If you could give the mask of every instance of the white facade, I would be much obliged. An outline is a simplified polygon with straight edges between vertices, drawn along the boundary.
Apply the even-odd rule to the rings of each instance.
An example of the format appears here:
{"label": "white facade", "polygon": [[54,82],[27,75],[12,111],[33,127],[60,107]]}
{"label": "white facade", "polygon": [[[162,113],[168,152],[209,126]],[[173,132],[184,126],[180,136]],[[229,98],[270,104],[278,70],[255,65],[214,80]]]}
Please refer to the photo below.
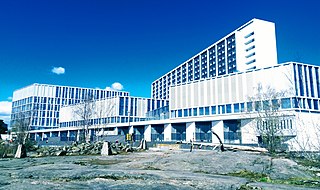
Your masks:
{"label": "white facade", "polygon": [[[220,125],[212,124],[213,130],[224,131],[222,136],[224,143],[247,144],[258,144],[259,128],[265,124],[257,122],[256,117],[261,117],[261,112],[258,110],[270,109],[270,106],[274,101],[279,103],[279,110],[276,115],[280,118],[277,128],[280,135],[287,139],[287,143],[289,150],[320,150],[320,85],[320,67],[306,64],[290,62],[275,66],[230,74],[174,86],[171,89],[170,106],[171,120],[175,122],[183,122],[187,123],[187,137],[190,138],[188,134],[188,127],[191,122],[198,122],[211,121],[222,124]],[[259,93],[263,93],[271,89],[280,94],[272,99],[272,95],[269,97],[257,97]],[[232,136],[226,138],[228,134]]]}
{"label": "white facade", "polygon": [[33,117],[31,121],[31,129],[37,129],[54,128],[59,127],[59,117],[60,107],[64,105],[68,105],[78,103],[90,96],[93,99],[103,99],[108,97],[123,96],[127,96],[130,94],[128,92],[108,90],[98,89],[94,89],[77,87],[65,86],[42,84],[33,84],[24,88],[14,91],[13,95],[12,106],[11,123],[13,124],[18,118],[24,117],[28,114],[32,112]]}
{"label": "white facade", "polygon": [[295,131],[296,137],[292,138],[287,142],[289,150],[298,151],[319,151],[320,149],[320,114],[315,114],[303,112],[296,112],[295,115],[296,120],[295,121]]}
{"label": "white facade", "polygon": [[266,21],[257,19],[253,19],[239,28],[235,31],[236,41],[236,49],[237,71],[245,71],[249,69],[256,68],[264,68],[270,66],[276,65],[277,63],[276,35],[275,34],[275,24],[271,22]]}
{"label": "white facade", "polygon": [[257,19],[253,19],[202,51],[175,68],[152,83],[151,88],[152,98],[169,99],[169,87],[190,82],[223,75],[259,68],[264,68],[269,66],[273,66],[277,64],[277,56],[275,30],[275,26],[274,23]]}
{"label": "white facade", "polygon": [[250,71],[240,72],[198,81],[186,83],[187,84],[173,86],[170,90],[171,97],[170,98],[170,110],[174,110],[203,107],[217,105],[215,106],[230,104],[247,102],[249,97],[251,97],[255,95],[259,85],[260,84],[265,87],[271,86],[278,91],[286,91],[289,97],[294,95],[293,70],[292,64],[284,64],[262,69],[258,69]]}
{"label": "white facade", "polygon": [[127,97],[120,96],[91,102],[86,106],[90,108],[86,110],[84,103],[69,105],[61,107],[60,112],[60,127],[81,127],[81,121],[85,118],[81,117],[81,113],[85,112],[90,112],[90,125],[95,127],[99,125],[105,127],[108,125],[114,126],[116,124],[122,124],[127,126],[129,122],[136,122],[143,121],[147,120],[147,113],[150,111],[167,106],[168,106],[168,101],[162,100],[156,100],[149,98],[144,98],[127,96]]}

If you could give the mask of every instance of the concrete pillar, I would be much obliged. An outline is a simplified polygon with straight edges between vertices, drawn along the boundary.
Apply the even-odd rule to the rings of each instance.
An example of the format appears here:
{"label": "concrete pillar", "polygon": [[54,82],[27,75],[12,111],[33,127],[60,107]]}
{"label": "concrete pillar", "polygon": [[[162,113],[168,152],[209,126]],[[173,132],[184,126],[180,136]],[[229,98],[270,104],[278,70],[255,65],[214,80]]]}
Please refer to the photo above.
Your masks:
{"label": "concrete pillar", "polygon": [[41,139],[43,142],[44,138],[45,133],[43,131],[42,135],[42,139]]}
{"label": "concrete pillar", "polygon": [[254,120],[247,119],[243,119],[242,121],[241,119],[241,143],[244,144],[258,144],[258,140],[257,136],[259,135],[257,129],[255,128],[256,126],[256,124]]}
{"label": "concrete pillar", "polygon": [[172,126],[170,122],[169,124],[165,124],[164,127],[164,141],[171,141],[172,140],[171,136],[172,132]]}
{"label": "concrete pillar", "polygon": [[134,133],[134,129],[133,126],[129,126],[129,134],[133,134]]}
{"label": "concrete pillar", "polygon": [[49,136],[52,137],[52,133],[51,130]]}
{"label": "concrete pillar", "polygon": [[186,123],[186,141],[189,142],[190,142],[190,140],[194,141],[195,139],[195,128],[196,130],[195,122],[189,122],[191,123]]}
{"label": "concrete pillar", "polygon": [[75,140],[80,141],[80,130],[78,130],[77,133],[77,139]]}
{"label": "concrete pillar", "polygon": [[[223,121],[212,121],[212,126],[211,130],[213,130],[220,138],[223,143],[224,143],[224,130]],[[217,144],[215,143],[219,144],[219,141],[215,135],[212,135],[212,143]]]}
{"label": "concrete pillar", "polygon": [[58,131],[58,137],[61,137],[60,131]]}
{"label": "concrete pillar", "polygon": [[70,130],[68,130],[67,133],[67,138],[70,138]]}
{"label": "concrete pillar", "polygon": [[92,135],[92,130],[90,128],[88,131],[88,138],[90,139],[93,134]]}
{"label": "concrete pillar", "polygon": [[111,155],[111,151],[110,148],[111,150],[110,146],[110,142],[104,142],[103,145],[101,152],[101,155],[104,156]]}
{"label": "concrete pillar", "polygon": [[151,125],[146,125],[145,128],[144,135],[144,139],[149,142],[151,141]]}
{"label": "concrete pillar", "polygon": [[118,135],[119,129],[118,131],[118,127],[116,127],[115,130],[115,134]]}

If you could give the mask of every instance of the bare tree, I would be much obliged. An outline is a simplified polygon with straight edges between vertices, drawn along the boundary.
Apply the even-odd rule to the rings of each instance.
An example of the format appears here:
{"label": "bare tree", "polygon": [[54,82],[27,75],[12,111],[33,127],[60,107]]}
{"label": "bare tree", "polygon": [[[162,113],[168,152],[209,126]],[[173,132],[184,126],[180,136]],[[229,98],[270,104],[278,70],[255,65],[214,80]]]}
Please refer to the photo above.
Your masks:
{"label": "bare tree", "polygon": [[98,124],[97,122],[95,130],[96,132],[96,136],[99,141],[99,136],[103,136],[104,134],[104,128],[106,128],[108,126],[109,122],[109,118],[113,115],[112,113],[114,110],[116,104],[115,103],[115,98],[111,98],[103,100],[97,102],[96,107],[96,114],[95,116],[98,120]]}
{"label": "bare tree", "polygon": [[81,126],[83,126],[83,132],[81,136],[80,134],[80,141],[83,141],[90,142],[90,140],[89,127],[93,125],[92,119],[95,114],[95,103],[94,98],[92,94],[87,94],[81,102],[77,104],[73,107],[73,112],[79,119],[81,123]]}
{"label": "bare tree", "polygon": [[12,125],[12,132],[13,132],[15,137],[15,141],[19,144],[24,144],[26,141],[28,136],[28,132],[30,128],[31,119],[30,114],[31,113],[20,113],[16,115],[17,117],[14,121]]}
{"label": "bare tree", "polygon": [[29,141],[28,137],[29,135],[30,128],[32,124],[33,120],[36,116],[37,112],[37,108],[35,105],[32,109],[24,112],[20,112],[19,114],[15,115],[15,117],[12,122],[12,132],[15,137],[15,142],[17,143],[18,147],[16,154],[16,158],[17,156],[19,158],[26,157],[27,149],[26,145]]}
{"label": "bare tree", "polygon": [[264,89],[260,83],[255,91],[257,91],[255,95],[251,97],[248,97],[249,103],[248,102],[247,112],[253,116],[254,121],[254,127],[257,132],[258,138],[260,142],[267,148],[269,152],[273,153],[277,151],[283,145],[284,139],[282,121],[289,117],[284,112],[280,111],[281,102],[281,98],[285,97],[286,91],[278,91],[273,88],[269,86]]}

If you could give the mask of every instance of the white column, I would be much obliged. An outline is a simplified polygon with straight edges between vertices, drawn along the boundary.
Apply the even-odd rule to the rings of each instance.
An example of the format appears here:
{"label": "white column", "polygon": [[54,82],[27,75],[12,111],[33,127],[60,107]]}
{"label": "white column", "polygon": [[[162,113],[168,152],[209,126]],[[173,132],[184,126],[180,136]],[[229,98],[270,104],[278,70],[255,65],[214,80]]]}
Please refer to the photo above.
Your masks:
{"label": "white column", "polygon": [[149,142],[151,141],[151,125],[146,125],[145,128],[144,135],[144,139]]}
{"label": "white column", "polygon": [[77,141],[80,141],[80,130],[78,130],[77,133]]}
{"label": "white column", "polygon": [[195,122],[190,122],[192,123],[186,123],[186,141],[189,142],[190,140],[194,141],[195,139],[195,128],[196,130]]}
{"label": "white column", "polygon": [[129,134],[133,134],[134,133],[134,129],[133,126],[129,126]]}
{"label": "white column", "polygon": [[171,123],[169,124],[165,124],[164,127],[164,141],[171,141],[172,140],[171,137],[172,131],[172,127]]}
{"label": "white column", "polygon": [[88,129],[88,136],[87,139],[88,137],[90,142],[91,137],[93,134],[92,135],[92,130],[90,129]]}
{"label": "white column", "polygon": [[259,135],[257,130],[256,129],[256,122],[253,120],[248,119],[245,119],[241,120],[241,142],[244,144],[256,144],[258,143],[258,139],[257,136]]}
{"label": "white column", "polygon": [[[215,132],[220,138],[223,143],[224,143],[224,132],[223,121],[212,121],[212,126],[211,130]],[[218,138],[214,135],[212,135],[212,143],[218,143],[219,145],[219,141]]]}
{"label": "white column", "polygon": [[43,131],[42,135],[42,139],[41,139],[43,142],[44,138],[45,133]]}

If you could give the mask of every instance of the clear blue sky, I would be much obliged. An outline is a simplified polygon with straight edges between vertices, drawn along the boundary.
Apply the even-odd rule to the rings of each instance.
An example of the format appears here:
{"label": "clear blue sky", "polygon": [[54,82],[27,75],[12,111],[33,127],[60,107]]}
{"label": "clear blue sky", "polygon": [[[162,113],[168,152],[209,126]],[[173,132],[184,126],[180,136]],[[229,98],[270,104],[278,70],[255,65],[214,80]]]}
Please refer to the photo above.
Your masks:
{"label": "clear blue sky", "polygon": [[[278,62],[297,61],[320,65],[320,2],[313,0],[272,0],[264,1],[254,0],[250,1],[242,0],[217,1],[211,0],[126,0],[116,1],[102,0],[98,1],[90,0],[56,0],[52,1],[36,0],[6,1],[2,0],[0,4],[0,64],[1,68],[0,95],[0,101],[8,101],[14,90],[35,83],[40,83],[99,88],[105,88],[115,82],[119,82],[124,86],[124,90],[135,96],[150,97],[150,88],[151,82],[246,22],[254,18],[258,18],[271,21],[276,23]],[[51,72],[54,67],[65,67],[65,73],[58,75]]]}

